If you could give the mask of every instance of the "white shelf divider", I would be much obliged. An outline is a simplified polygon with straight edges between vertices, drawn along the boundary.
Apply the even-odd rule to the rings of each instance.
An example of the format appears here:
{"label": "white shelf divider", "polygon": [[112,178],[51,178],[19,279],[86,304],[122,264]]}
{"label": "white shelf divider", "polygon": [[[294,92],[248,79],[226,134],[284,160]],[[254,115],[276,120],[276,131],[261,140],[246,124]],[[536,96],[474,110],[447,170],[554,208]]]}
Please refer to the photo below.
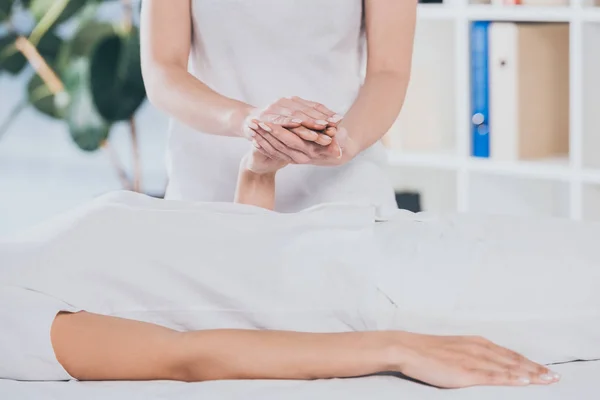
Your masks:
{"label": "white shelf divider", "polygon": [[[456,171],[456,199],[457,211],[466,212],[470,211],[469,199],[473,174],[486,174],[538,180],[562,182],[568,184],[568,215],[571,219],[580,220],[583,216],[583,189],[585,184],[600,184],[600,169],[585,169],[583,165],[583,92],[585,83],[582,78],[583,62],[583,25],[587,23],[600,22],[600,7],[583,7],[581,0],[571,0],[570,6],[556,7],[514,6],[500,6],[469,4],[467,0],[447,0],[448,4],[420,4],[418,8],[418,18],[425,21],[436,20],[452,21],[454,25],[455,47],[455,84],[456,101],[454,105],[456,116],[455,120],[456,146],[455,151],[442,154],[409,154],[392,150],[388,152],[390,165],[452,171]],[[548,160],[501,162],[490,159],[477,159],[470,156],[470,72],[469,33],[470,23],[475,20],[502,21],[561,22],[569,23],[570,29],[569,67],[570,101],[569,107],[570,117],[570,157]]]}
{"label": "white shelf divider", "polygon": [[570,24],[569,62],[569,87],[570,91],[569,96],[569,141],[570,162],[572,173],[572,178],[570,184],[570,218],[576,220],[581,220],[583,215],[583,190],[582,183],[580,178],[583,161],[583,126],[582,122],[583,118],[583,84],[582,80],[583,68],[583,30],[580,9],[581,11],[581,0],[571,0],[571,8],[576,11]]}
{"label": "white shelf divider", "polygon": [[455,108],[456,116],[455,120],[456,128],[456,153],[458,157],[458,162],[456,199],[457,209],[460,213],[469,211],[469,173],[466,165],[470,154],[470,23],[467,17],[467,12],[469,5],[467,0],[455,0],[454,6],[457,10],[457,16],[455,22],[455,80],[456,96]]}

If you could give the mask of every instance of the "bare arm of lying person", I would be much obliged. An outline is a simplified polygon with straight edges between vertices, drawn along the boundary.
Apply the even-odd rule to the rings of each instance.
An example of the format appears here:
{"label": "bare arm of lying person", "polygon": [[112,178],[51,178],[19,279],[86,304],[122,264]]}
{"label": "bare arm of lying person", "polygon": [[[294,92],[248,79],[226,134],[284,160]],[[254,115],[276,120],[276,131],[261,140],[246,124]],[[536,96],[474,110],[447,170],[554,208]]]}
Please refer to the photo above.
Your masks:
{"label": "bare arm of lying person", "polygon": [[275,379],[304,380],[363,376],[380,372],[398,372],[435,386],[446,388],[459,388],[480,385],[524,386],[530,384],[549,384],[557,381],[558,376],[544,367],[479,337],[433,336],[394,331],[333,333],[305,333],[285,331],[238,330],[212,330],[189,332],[180,332],[143,322],[82,312],[73,314],[64,313],[57,316],[51,331],[52,343],[58,360],[70,375],[80,380],[172,380],[192,382],[239,379]]}
{"label": "bare arm of lying person", "polygon": [[[550,384],[558,381],[558,376],[543,366],[479,337],[469,336],[435,336],[396,331],[378,331],[335,333],[305,333],[286,331],[246,330],[212,330],[181,332],[149,323],[83,312],[58,314],[51,329],[51,340],[57,359],[70,375],[80,380],[173,380],[193,382],[213,380],[248,379],[278,379],[301,380],[326,378],[356,377],[382,372],[398,372],[420,381],[443,388],[459,388],[480,385],[524,386],[530,384]],[[285,164],[271,159],[254,150],[241,163],[236,201],[272,209],[274,200],[275,174]]]}

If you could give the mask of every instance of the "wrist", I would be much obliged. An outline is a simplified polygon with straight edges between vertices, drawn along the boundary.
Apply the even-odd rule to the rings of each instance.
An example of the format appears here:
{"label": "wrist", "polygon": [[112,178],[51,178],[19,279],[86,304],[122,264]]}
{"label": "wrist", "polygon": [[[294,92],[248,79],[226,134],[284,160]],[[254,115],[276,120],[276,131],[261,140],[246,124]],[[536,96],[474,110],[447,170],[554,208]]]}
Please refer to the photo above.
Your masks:
{"label": "wrist", "polygon": [[407,366],[410,362],[411,347],[407,343],[407,335],[411,335],[411,333],[399,331],[392,331],[386,341],[386,357],[385,361],[390,371],[402,373],[406,370]]}
{"label": "wrist", "polygon": [[248,138],[247,125],[249,120],[257,114],[258,109],[248,104],[242,103],[241,102],[240,106],[233,111],[230,117],[230,123],[232,127],[233,132],[239,137]]}
{"label": "wrist", "polygon": [[258,172],[251,168],[251,154],[246,154],[242,159],[240,166],[240,173],[246,180],[250,182],[265,183],[270,182],[275,180],[276,171],[262,172]]}

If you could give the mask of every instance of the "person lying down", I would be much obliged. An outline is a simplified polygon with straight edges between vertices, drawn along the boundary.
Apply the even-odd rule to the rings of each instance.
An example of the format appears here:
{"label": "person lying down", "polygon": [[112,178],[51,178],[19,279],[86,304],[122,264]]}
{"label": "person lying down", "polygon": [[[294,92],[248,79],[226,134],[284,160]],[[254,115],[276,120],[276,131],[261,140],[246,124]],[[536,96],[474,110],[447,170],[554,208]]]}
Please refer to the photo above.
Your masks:
{"label": "person lying down", "polygon": [[235,204],[170,202],[125,192],[108,195],[0,246],[0,378],[31,381],[92,380],[171,380],[191,382],[231,379],[310,379],[363,376],[383,372],[396,372],[433,386],[451,388],[485,385],[523,386],[556,384],[561,378],[551,370],[551,363],[600,359],[600,252],[596,244],[600,226],[562,221],[461,215],[441,217],[399,211],[389,218],[380,218],[372,207],[348,204],[324,204],[294,214],[272,212],[276,171],[286,166],[252,152],[241,163]]}

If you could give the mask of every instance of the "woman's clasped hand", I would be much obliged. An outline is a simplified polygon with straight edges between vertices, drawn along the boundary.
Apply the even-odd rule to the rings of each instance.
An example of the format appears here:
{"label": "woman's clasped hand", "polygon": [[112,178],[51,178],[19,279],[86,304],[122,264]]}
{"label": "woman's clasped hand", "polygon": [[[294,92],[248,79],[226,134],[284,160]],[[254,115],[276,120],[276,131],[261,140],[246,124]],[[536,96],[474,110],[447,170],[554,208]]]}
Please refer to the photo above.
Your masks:
{"label": "woman's clasped hand", "polygon": [[285,164],[338,165],[342,163],[344,152],[348,149],[350,141],[346,129],[338,125],[344,118],[322,104],[295,97],[280,99],[263,109],[254,109],[244,121],[244,132],[246,137],[251,140],[257,151],[267,157]]}

